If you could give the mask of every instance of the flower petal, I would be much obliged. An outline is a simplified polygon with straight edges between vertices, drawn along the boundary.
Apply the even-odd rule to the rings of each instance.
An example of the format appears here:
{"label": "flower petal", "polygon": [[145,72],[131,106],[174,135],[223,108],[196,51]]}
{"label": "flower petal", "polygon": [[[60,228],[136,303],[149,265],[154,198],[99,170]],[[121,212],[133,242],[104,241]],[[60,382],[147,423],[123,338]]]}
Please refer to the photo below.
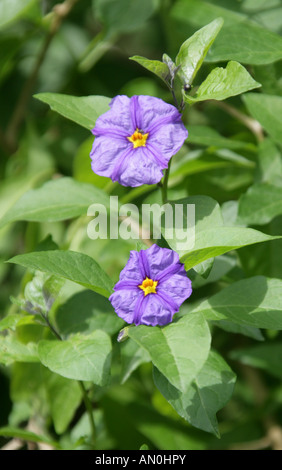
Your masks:
{"label": "flower petal", "polygon": [[114,309],[118,316],[124,319],[128,324],[134,323],[135,308],[136,304],[142,300],[144,296],[141,290],[139,289],[134,290],[130,289],[131,290],[118,290],[111,295],[109,299],[112,304]]}
{"label": "flower petal", "polygon": [[150,294],[143,299],[147,299],[146,303],[144,302],[141,307],[140,320],[140,324],[151,326],[155,326],[159,325],[162,326],[172,321],[173,314],[175,313],[167,303],[157,294]]}
{"label": "flower petal", "polygon": [[173,274],[171,277],[167,277],[164,281],[159,281],[157,292],[161,294],[164,294],[172,299],[170,300],[178,306],[177,311],[183,302],[188,298],[189,298],[192,292],[192,287],[191,280],[187,276],[186,272],[183,266],[182,267],[177,274]]}
{"label": "flower petal", "polygon": [[156,184],[160,181],[163,176],[162,169],[154,157],[152,153],[147,150],[145,146],[133,149],[132,147],[132,152],[128,154],[126,159],[124,159],[122,165],[121,164],[117,173],[116,171],[116,179],[121,185],[126,186],[135,187],[140,186],[144,184]]}
{"label": "flower petal", "polygon": [[163,273],[166,269],[169,269],[176,264],[180,269],[183,265],[179,261],[179,255],[175,252],[167,248],[162,248],[154,244],[149,249],[145,250],[148,261],[149,260],[151,276],[153,280],[158,280],[162,277]]}
{"label": "flower petal", "polygon": [[130,110],[130,98],[124,95],[118,95],[111,101],[110,106],[110,110],[100,116],[97,120],[94,128],[91,132],[96,136],[104,135],[106,134],[109,136],[115,136],[113,135],[124,137],[130,136],[135,130],[133,127]]}
{"label": "flower petal", "polygon": [[163,125],[156,126],[154,132],[149,134],[149,143],[154,151],[158,151],[167,161],[180,150],[184,142],[188,136],[188,132],[182,122],[174,122]]}
{"label": "flower petal", "polygon": [[181,121],[181,116],[175,106],[171,105],[156,97],[140,95],[134,98],[135,107],[138,109],[138,113],[136,113],[136,123],[138,128],[144,132],[150,132],[150,129],[153,129],[156,124],[163,122],[174,122],[180,119]]}
{"label": "flower petal", "polygon": [[139,259],[139,252],[133,250],[130,252],[130,256],[128,261],[126,265],[120,273],[120,281],[136,281],[136,286],[140,285],[144,279],[142,274],[140,270]]}
{"label": "flower petal", "polygon": [[92,161],[91,166],[93,171],[100,176],[104,176],[111,177],[117,161],[124,153],[128,148],[130,142],[122,141],[118,141],[104,136],[100,136],[95,138],[91,153],[90,154]]}

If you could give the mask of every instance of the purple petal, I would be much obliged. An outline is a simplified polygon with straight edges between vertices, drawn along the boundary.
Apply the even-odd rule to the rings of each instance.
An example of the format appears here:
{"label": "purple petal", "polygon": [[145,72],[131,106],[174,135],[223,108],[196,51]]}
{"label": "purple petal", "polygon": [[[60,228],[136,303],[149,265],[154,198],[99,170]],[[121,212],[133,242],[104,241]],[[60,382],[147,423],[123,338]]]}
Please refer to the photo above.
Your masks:
{"label": "purple petal", "polygon": [[105,135],[105,131],[110,137],[111,135],[130,136],[135,130],[131,119],[130,106],[130,98],[124,95],[119,95],[112,100],[110,104],[110,110],[100,116],[96,121],[95,127],[92,131],[93,134],[98,136],[101,135]]}
{"label": "purple petal", "polygon": [[166,248],[162,248],[154,244],[150,248],[146,250],[146,255],[149,261],[151,274],[153,280],[159,280],[166,269],[176,264],[182,266],[179,262],[179,255],[172,250]]}
{"label": "purple petal", "polygon": [[138,107],[139,111],[136,115],[136,121],[137,127],[145,132],[150,132],[150,129],[154,128],[155,124],[162,121],[167,122],[175,122],[175,120],[181,119],[181,116],[177,109],[173,106],[156,97],[139,95],[135,99],[135,106]]}
{"label": "purple petal", "polygon": [[181,305],[186,299],[190,297],[192,290],[191,280],[187,276],[186,271],[182,265],[182,269],[176,274],[174,274],[158,284],[157,291],[160,295],[164,294],[171,298],[171,302],[172,301],[178,306],[177,311]]}
{"label": "purple petal", "polygon": [[128,142],[125,141],[123,142],[111,139],[107,137],[96,137],[90,154],[92,161],[91,166],[93,171],[99,175],[104,176],[111,177],[113,171],[117,161],[124,153],[128,147]]}
{"label": "purple petal", "polygon": [[128,324],[134,323],[135,307],[144,297],[143,292],[139,289],[134,290],[118,290],[111,295],[109,299],[112,304],[114,309],[118,316],[124,319]]}
{"label": "purple petal", "polygon": [[141,272],[140,273],[139,256],[139,252],[132,250],[130,253],[130,257],[126,265],[123,269],[120,274],[120,281],[135,281],[137,286],[141,284],[143,284],[142,283],[144,279]]}
{"label": "purple petal", "polygon": [[123,164],[119,166],[118,172],[116,172],[116,179],[121,185],[126,186],[135,187],[140,186],[144,184],[156,184],[160,181],[163,176],[162,169],[154,157],[152,153],[148,151],[146,147],[141,147],[137,148],[132,148],[132,152],[128,154],[126,159],[123,160]]}
{"label": "purple petal", "polygon": [[167,161],[180,150],[184,142],[188,136],[188,132],[182,122],[174,122],[156,127],[155,128],[154,132],[149,134],[149,142],[153,149],[156,149]]}
{"label": "purple petal", "polygon": [[147,302],[141,306],[140,324],[154,326],[158,325],[162,326],[172,321],[172,318],[174,313],[169,305],[161,298],[156,294],[151,294],[146,296]]}

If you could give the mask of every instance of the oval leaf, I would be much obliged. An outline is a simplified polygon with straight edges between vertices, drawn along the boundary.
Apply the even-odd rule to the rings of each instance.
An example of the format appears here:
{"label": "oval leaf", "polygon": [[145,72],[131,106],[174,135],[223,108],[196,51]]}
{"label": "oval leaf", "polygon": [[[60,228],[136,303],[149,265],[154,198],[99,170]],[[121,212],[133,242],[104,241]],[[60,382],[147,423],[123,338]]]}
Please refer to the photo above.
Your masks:
{"label": "oval leaf", "polygon": [[52,371],[62,376],[67,378],[85,381],[91,381],[98,385],[105,385],[109,377],[111,358],[111,342],[109,336],[101,330],[97,330],[88,336],[75,335],[65,341],[45,340],[41,340],[38,345],[38,352],[40,361]]}
{"label": "oval leaf", "polygon": [[208,355],[210,347],[210,332],[207,324],[201,315],[189,315],[182,317],[179,321],[170,324],[162,328],[145,326],[141,325],[137,327],[129,328],[128,333],[131,338],[148,352],[153,363],[172,385],[182,391],[186,391],[190,384],[197,374],[203,365]]}

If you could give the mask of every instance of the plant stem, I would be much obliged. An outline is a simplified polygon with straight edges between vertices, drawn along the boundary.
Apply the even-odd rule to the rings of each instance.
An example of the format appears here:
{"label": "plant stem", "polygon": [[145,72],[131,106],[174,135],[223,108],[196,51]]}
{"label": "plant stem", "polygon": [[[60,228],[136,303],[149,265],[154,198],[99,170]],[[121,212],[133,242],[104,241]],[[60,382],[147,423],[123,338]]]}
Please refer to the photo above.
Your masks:
{"label": "plant stem", "polygon": [[165,172],[164,178],[161,190],[162,192],[162,203],[165,204],[168,200],[167,194],[167,190],[169,175],[171,164],[171,158],[168,164],[168,167]]}
{"label": "plant stem", "polygon": [[78,383],[81,389],[85,406],[86,409],[88,414],[91,430],[92,442],[94,448],[95,445],[96,433],[96,429],[93,415],[93,411],[91,401],[90,401],[85,387],[83,382],[82,381],[78,381]]}

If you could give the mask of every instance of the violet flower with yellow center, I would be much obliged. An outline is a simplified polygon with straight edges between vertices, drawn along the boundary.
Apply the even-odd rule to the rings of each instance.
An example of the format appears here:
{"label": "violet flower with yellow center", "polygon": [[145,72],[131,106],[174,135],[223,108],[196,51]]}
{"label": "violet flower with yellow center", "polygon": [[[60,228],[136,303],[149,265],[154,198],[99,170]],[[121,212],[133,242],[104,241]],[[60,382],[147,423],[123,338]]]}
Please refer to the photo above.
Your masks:
{"label": "violet flower with yellow center", "polygon": [[182,122],[180,113],[175,107],[157,98],[150,96],[137,95],[130,98],[124,95],[119,95],[112,100],[110,104],[111,109],[99,117],[92,132],[96,136],[90,155],[92,160],[91,167],[96,174],[108,177],[124,186],[136,187],[145,184],[157,184],[163,176],[163,170],[167,168],[170,158],[179,151],[188,136],[188,132]]}
{"label": "violet flower with yellow center", "polygon": [[128,324],[157,326],[158,325],[162,326],[171,322],[174,314],[178,312],[181,305],[192,293],[191,281],[187,276],[184,266],[179,260],[178,254],[172,250],[166,248],[162,248],[156,245],[152,245],[149,249],[139,251],[131,251],[130,257],[125,267],[120,274],[120,279],[114,288],[114,293],[110,296],[110,300],[118,316],[124,319]]}

